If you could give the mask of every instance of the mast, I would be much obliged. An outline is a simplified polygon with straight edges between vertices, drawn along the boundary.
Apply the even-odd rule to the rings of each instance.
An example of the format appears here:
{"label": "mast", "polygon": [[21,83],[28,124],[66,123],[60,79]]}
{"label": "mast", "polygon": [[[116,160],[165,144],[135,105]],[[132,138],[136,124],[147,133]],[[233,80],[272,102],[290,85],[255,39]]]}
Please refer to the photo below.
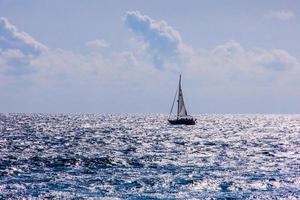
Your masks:
{"label": "mast", "polygon": [[179,79],[179,84],[178,89],[179,87],[178,94],[178,98],[177,102],[178,106],[177,113],[177,118],[178,120],[180,109],[180,101],[179,103],[180,96],[182,92],[181,89],[181,73]]}

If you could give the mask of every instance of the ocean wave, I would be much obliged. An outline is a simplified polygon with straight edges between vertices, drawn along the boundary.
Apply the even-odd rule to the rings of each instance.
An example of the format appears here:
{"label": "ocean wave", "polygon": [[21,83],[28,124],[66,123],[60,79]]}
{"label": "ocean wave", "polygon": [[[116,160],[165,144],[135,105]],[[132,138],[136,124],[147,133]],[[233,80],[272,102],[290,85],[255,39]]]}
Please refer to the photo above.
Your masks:
{"label": "ocean wave", "polygon": [[300,197],[300,115],[197,115],[198,123],[194,126],[172,126],[166,123],[166,115],[142,115],[124,114],[120,115],[72,114],[0,114],[0,198],[7,199],[62,199],[79,198],[99,199],[203,199],[208,198],[219,199],[234,198],[253,199],[296,198]]}

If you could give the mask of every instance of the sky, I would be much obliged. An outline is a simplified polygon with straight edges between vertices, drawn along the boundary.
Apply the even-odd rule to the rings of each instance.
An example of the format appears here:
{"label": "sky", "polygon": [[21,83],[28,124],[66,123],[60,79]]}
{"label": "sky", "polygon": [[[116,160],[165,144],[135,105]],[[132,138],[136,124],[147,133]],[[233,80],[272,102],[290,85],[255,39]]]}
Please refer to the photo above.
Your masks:
{"label": "sky", "polygon": [[300,113],[300,47],[299,43],[300,27],[300,1],[284,0],[247,1],[233,0],[219,1],[199,0],[155,0],[151,1],[129,0],[120,1],[112,0],[91,0],[87,1],[73,0],[0,0],[0,112],[49,113],[169,113],[178,82],[179,74],[182,74],[182,87],[188,113],[196,114],[207,113]]}

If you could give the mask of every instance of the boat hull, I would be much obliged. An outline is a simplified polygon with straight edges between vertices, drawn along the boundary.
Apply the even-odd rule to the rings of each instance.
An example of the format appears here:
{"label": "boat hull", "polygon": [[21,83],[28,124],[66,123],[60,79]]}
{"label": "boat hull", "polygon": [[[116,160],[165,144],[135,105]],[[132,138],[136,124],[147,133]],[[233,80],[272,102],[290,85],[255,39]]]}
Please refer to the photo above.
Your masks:
{"label": "boat hull", "polygon": [[195,125],[196,121],[196,120],[192,118],[193,119],[170,119],[168,120],[170,124],[175,125]]}

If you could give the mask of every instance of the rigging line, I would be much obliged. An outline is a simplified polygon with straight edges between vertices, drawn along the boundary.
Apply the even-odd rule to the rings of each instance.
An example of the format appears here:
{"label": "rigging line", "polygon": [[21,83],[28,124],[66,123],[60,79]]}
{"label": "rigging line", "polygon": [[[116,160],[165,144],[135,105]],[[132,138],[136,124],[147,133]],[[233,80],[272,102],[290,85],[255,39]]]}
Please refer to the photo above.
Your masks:
{"label": "rigging line", "polygon": [[177,87],[176,91],[172,105],[168,119],[170,119],[170,115],[171,116],[174,105],[177,94],[179,87]]}

